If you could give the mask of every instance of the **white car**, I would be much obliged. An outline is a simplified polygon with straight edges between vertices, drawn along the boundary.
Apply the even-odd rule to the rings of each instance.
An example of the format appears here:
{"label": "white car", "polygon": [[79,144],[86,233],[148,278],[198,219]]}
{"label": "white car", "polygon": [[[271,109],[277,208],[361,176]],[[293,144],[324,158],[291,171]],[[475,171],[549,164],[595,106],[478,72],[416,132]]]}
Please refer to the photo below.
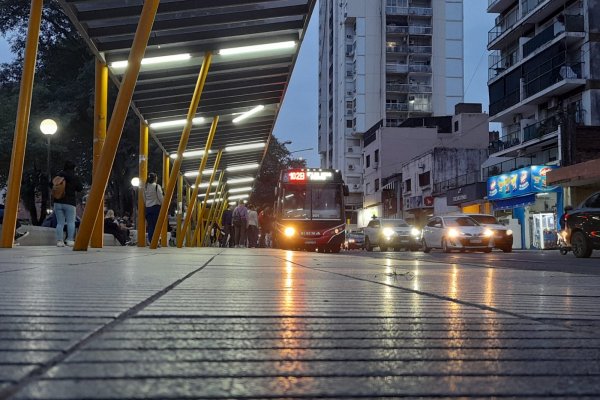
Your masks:
{"label": "white car", "polygon": [[453,250],[458,250],[462,251],[471,250],[479,250],[488,253],[492,251],[493,242],[492,239],[494,234],[492,230],[481,225],[473,219],[467,216],[461,215],[456,215],[452,216],[439,216],[430,218],[423,230],[422,237],[422,245],[424,253],[429,253],[432,248],[440,248],[447,253]]}
{"label": "white car", "polygon": [[507,227],[499,223],[497,219],[494,216],[486,214],[465,214],[465,215],[474,219],[481,225],[488,228],[494,232],[493,243],[493,247],[501,250],[506,253],[512,252],[513,242],[513,231]]}

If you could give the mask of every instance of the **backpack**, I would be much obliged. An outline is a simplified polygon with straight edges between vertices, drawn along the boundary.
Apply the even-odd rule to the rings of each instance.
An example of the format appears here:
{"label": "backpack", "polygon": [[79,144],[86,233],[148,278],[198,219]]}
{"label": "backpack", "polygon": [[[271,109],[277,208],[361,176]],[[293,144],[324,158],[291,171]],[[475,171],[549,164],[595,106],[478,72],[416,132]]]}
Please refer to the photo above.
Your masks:
{"label": "backpack", "polygon": [[52,197],[53,199],[58,200],[65,198],[66,181],[64,177],[62,176],[55,176],[52,180],[52,187],[51,191]]}
{"label": "backpack", "polygon": [[242,220],[240,215],[239,212],[237,214],[234,210],[232,218],[233,225],[237,226],[241,226]]}

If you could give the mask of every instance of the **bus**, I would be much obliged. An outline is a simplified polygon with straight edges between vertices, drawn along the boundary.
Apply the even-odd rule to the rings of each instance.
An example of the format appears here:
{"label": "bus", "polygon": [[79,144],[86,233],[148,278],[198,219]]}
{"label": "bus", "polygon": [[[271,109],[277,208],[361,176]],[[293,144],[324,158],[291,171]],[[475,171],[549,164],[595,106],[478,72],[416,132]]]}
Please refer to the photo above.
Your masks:
{"label": "bus", "polygon": [[320,169],[292,169],[282,171],[276,190],[276,200],[274,209],[273,244],[274,248],[288,249],[317,250],[321,252],[339,252],[345,238],[345,214],[344,197],[348,195],[348,188],[344,183],[340,172],[336,170]]}

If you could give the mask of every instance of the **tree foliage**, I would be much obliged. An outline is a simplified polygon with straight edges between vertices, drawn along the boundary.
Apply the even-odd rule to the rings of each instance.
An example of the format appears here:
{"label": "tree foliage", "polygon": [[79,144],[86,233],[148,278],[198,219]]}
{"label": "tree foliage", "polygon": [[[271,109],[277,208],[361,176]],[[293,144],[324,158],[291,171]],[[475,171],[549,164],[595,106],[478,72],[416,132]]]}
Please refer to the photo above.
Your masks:
{"label": "tree foliage", "polygon": [[272,207],[275,201],[275,188],[277,185],[281,171],[292,168],[306,168],[306,160],[293,159],[287,148],[278,140],[272,136],[264,159],[251,197],[250,202],[260,207],[267,205]]}

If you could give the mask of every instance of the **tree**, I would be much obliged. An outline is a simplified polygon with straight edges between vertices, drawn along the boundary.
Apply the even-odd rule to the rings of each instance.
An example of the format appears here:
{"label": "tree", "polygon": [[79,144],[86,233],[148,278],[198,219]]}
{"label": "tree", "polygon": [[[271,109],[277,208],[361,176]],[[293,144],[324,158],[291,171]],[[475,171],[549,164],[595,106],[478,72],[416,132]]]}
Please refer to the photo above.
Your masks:
{"label": "tree", "polygon": [[260,207],[264,205],[272,206],[275,201],[275,195],[274,190],[278,183],[281,171],[292,168],[306,168],[306,160],[291,159],[289,150],[276,138],[272,136],[264,159],[251,197],[250,202]]}

